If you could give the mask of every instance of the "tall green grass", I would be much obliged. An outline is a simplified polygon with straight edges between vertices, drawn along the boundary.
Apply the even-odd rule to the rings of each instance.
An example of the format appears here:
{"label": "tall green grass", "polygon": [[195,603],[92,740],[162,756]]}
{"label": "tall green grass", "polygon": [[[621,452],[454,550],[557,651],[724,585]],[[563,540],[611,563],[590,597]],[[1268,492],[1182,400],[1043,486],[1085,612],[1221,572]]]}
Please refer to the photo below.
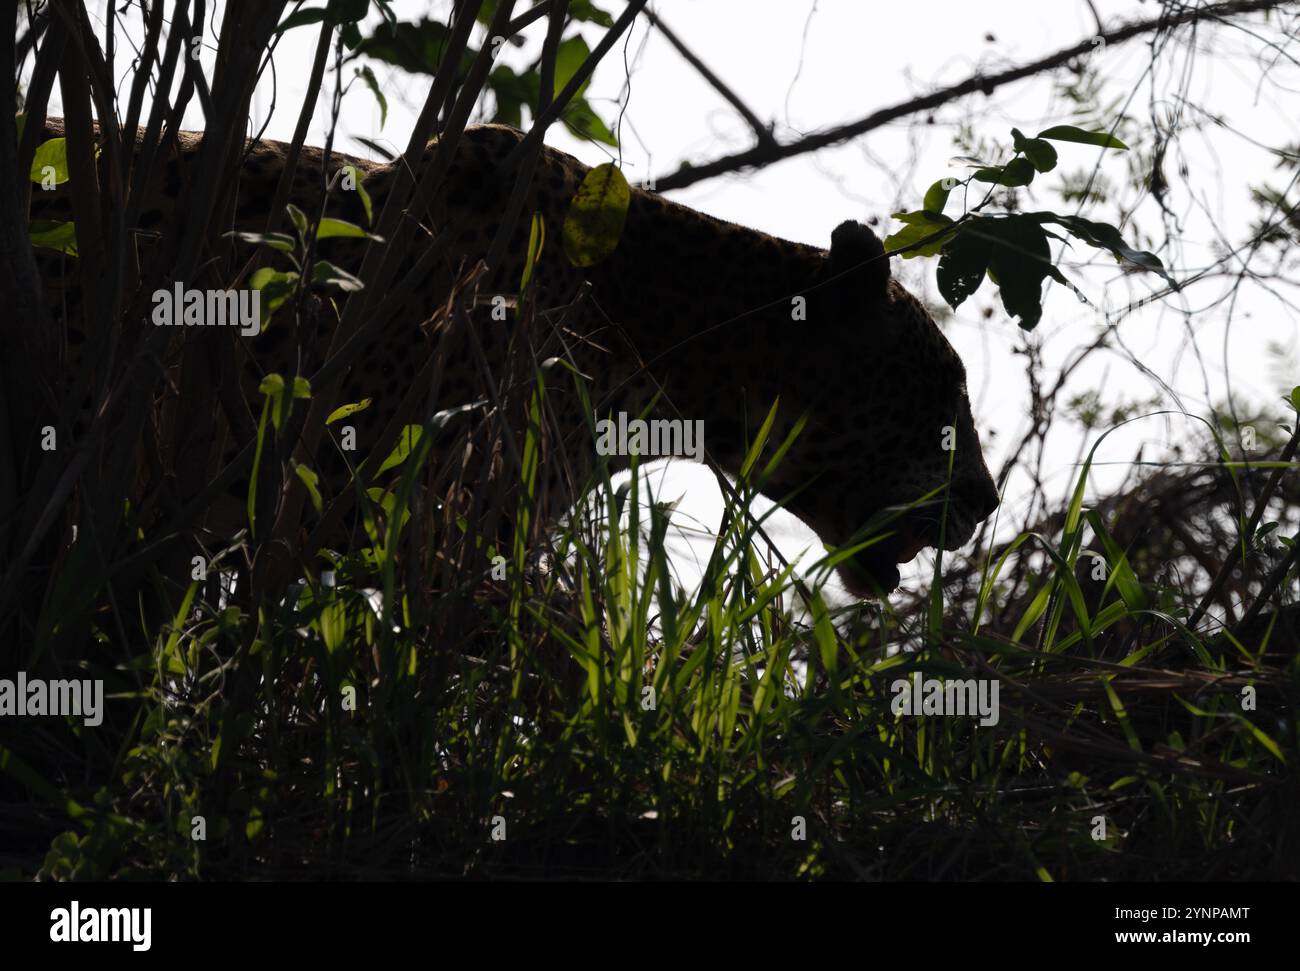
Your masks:
{"label": "tall green grass", "polygon": [[[246,532],[202,581],[151,580],[174,607],[160,625],[101,591],[92,628],[79,649],[44,654],[38,674],[105,678],[114,701],[101,729],[47,719],[7,729],[0,751],[0,795],[11,835],[3,872],[42,879],[385,878],[496,876],[1071,880],[1297,877],[1297,645],[1281,623],[1237,635],[1187,622],[1204,585],[1178,588],[1144,574],[1154,551],[1124,546],[1107,526],[1124,497],[1086,504],[1087,463],[1063,509],[990,550],[942,558],[928,587],[837,615],[808,573],[759,557],[761,528],[747,507],[787,445],[758,436],[736,483],[701,584],[686,591],[676,583],[665,545],[673,510],[644,493],[639,475],[615,489],[605,468],[585,512],[564,518],[543,488],[548,400],[541,368],[496,409],[438,413],[409,434],[386,470],[357,491],[356,542],[302,568],[305,579],[282,596],[250,601],[249,568],[264,552]],[[918,671],[929,678],[998,678],[1002,711],[997,726],[978,727],[972,718],[893,715],[889,685]],[[452,488],[441,440],[490,446],[508,435],[508,457],[470,498]],[[512,510],[513,531],[486,530],[490,504]],[[1237,466],[1219,461],[1203,473],[1231,483]],[[1275,596],[1284,617],[1291,576]],[[1223,518],[1213,502],[1199,514]]]}

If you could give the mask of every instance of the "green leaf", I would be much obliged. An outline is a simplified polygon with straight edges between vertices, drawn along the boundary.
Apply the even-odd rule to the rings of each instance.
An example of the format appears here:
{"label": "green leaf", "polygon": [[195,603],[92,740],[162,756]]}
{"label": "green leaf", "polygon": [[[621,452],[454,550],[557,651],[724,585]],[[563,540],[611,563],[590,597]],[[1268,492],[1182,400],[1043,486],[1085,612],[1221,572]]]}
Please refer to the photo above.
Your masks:
{"label": "green leaf", "polygon": [[493,68],[487,79],[487,85],[495,96],[495,112],[491,119],[495,122],[510,125],[517,128],[522,127],[522,108],[527,105],[532,110],[538,101],[540,88],[539,75],[535,72],[517,73],[507,65],[501,64]]}
{"label": "green leaf", "polygon": [[[349,165],[339,169],[340,173],[345,170],[349,171],[353,185],[352,189],[344,191],[356,191],[363,208],[367,224],[373,223],[372,200],[364,185],[367,174],[363,169],[353,165]],[[374,148],[378,147],[372,142],[366,139],[358,139]],[[375,236],[371,238],[381,241],[380,237]]]}
{"label": "green leaf", "polygon": [[1295,409],[1300,413],[1300,386],[1296,386],[1291,390],[1289,398],[1290,402]]}
{"label": "green leaf", "polygon": [[1126,607],[1132,611],[1144,610],[1147,606],[1146,594],[1131,567],[1124,552],[1109,534],[1099,514],[1093,509],[1086,514],[1095,535],[1102,541],[1109,567],[1109,575],[1107,586],[1114,585]]}
{"label": "green leaf", "polygon": [[1238,714],[1234,714],[1235,721],[1243,725],[1275,758],[1284,763],[1288,762],[1286,758],[1278,744],[1245,716]]}
{"label": "green leaf", "polygon": [[[607,145],[617,146],[617,139],[582,96],[591,82],[589,77],[578,89],[570,103],[561,114],[561,119],[569,130],[579,137],[592,139]],[[561,42],[557,50],[554,81],[554,89],[557,93],[563,89],[590,55],[590,48],[580,34]]]}
{"label": "green leaf", "polygon": [[327,11],[331,22],[335,24],[354,23],[365,18],[369,10],[370,0],[329,0]]}
{"label": "green leaf", "polygon": [[292,399],[311,399],[309,380],[300,376],[294,376],[292,396],[286,397],[285,392],[288,387],[283,376],[277,373],[270,373],[263,378],[259,385],[259,391],[266,396],[271,418],[276,430],[280,430],[282,421],[288,417],[292,409]]}
{"label": "green leaf", "polygon": [[960,184],[956,179],[946,178],[937,181],[931,185],[924,195],[922,210],[937,214],[943,214],[951,189]]}
{"label": "green leaf", "polygon": [[589,0],[571,0],[568,9],[568,16],[575,21],[583,21],[595,23],[606,28],[614,27],[614,20],[612,15],[598,8]]}
{"label": "green leaf", "polygon": [[41,220],[34,220],[29,229],[29,237],[33,247],[54,250],[73,257],[78,256],[76,241],[75,227],[73,221]]}
{"label": "green leaf", "polygon": [[545,241],[545,222],[540,212],[535,212],[532,217],[529,238],[524,267],[521,279],[520,290],[521,294],[526,292],[530,283],[536,262],[540,257]]}
{"label": "green leaf", "polygon": [[1115,136],[1105,131],[1089,131],[1067,125],[1061,125],[1052,127],[1040,132],[1037,137],[1043,139],[1092,145],[1104,148],[1112,148],[1120,150],[1127,150],[1128,146]]}
{"label": "green leaf", "polygon": [[[372,34],[355,45],[354,52],[393,64],[409,72],[433,75],[437,73],[450,40],[450,32],[444,24],[430,19],[408,22],[384,22],[376,26]],[[467,73],[477,52],[467,46],[464,51],[458,73]]]}
{"label": "green leaf", "polygon": [[1089,220],[1073,215],[1060,215],[1049,212],[1031,213],[1032,218],[1041,223],[1054,222],[1062,226],[1072,235],[1093,247],[1106,249],[1114,255],[1117,261],[1126,261],[1145,270],[1159,274],[1173,289],[1178,289],[1178,285],[1165,269],[1161,260],[1152,253],[1132,248],[1125,243],[1118,229],[1108,224]]}
{"label": "green leaf", "polygon": [[610,146],[617,147],[617,139],[602,119],[600,119],[586,101],[576,99],[562,111],[561,119],[565,125],[574,135]]}
{"label": "green leaf", "polygon": [[626,221],[631,196],[629,186],[620,170],[611,162],[589,169],[572,201],[563,223],[562,244],[565,254],[574,266],[591,266],[609,257],[617,247]]}
{"label": "green leaf", "polygon": [[313,284],[335,286],[346,292],[355,292],[364,288],[363,282],[357,277],[328,261],[320,260],[314,264],[311,277]]}
{"label": "green leaf", "polygon": [[276,283],[295,283],[298,277],[297,273],[277,271],[268,267],[261,267],[250,276],[250,285],[255,289],[264,289]]}
{"label": "green leaf", "polygon": [[979,288],[985,276],[989,261],[990,247],[986,241],[965,232],[961,232],[943,247],[936,273],[936,281],[941,295],[954,311]]}
{"label": "green leaf", "polygon": [[327,418],[325,424],[328,425],[336,421],[366,409],[372,404],[373,398],[365,398],[362,401],[343,405],[333,410]]}
{"label": "green leaf", "polygon": [[1050,247],[1042,227],[1031,217],[1018,214],[999,218],[981,217],[971,221],[965,231],[977,238],[984,237],[991,245],[988,263],[989,274],[996,279],[1004,307],[1009,315],[1019,317],[1021,329],[1032,330],[1042,317],[1041,294],[1043,280],[1051,274]]}
{"label": "green leaf", "polygon": [[317,240],[338,237],[367,238],[377,241],[382,242],[382,238],[370,233],[358,226],[346,221],[330,217],[326,217],[321,219],[317,229]]}
{"label": "green leaf", "polygon": [[[941,214],[923,210],[906,213],[894,213],[893,217],[906,225],[903,229],[886,237],[883,243],[887,252],[900,254],[904,259],[937,255],[953,234],[953,220]],[[917,248],[904,252],[899,252],[917,244],[931,236],[935,238]]]}
{"label": "green leaf", "polygon": [[[279,397],[275,389],[277,381],[281,391],[283,387],[283,379],[277,374],[268,374],[258,387],[266,397],[258,421],[252,470],[248,482],[248,490],[246,498],[246,513],[252,535],[256,536],[256,497],[267,422],[268,417],[272,409],[272,403]],[[216,765],[216,753],[214,752],[212,764]]]}
{"label": "green leaf", "polygon": [[356,186],[356,191],[361,201],[366,217],[367,224],[373,224],[372,200],[363,182],[363,174],[357,169]]}
{"label": "green leaf", "polygon": [[[1014,186],[1027,185],[1032,182],[1038,171],[1034,163],[1027,158],[1016,158],[1005,165],[1005,178],[1010,181],[1005,181],[1003,185]],[[1047,149],[1055,154],[1050,145],[1043,143]]]}
{"label": "green leaf", "polygon": [[317,474],[308,466],[293,462],[295,473],[304,484],[307,489],[313,505],[319,515],[323,510],[323,503],[319,488],[319,479]]}
{"label": "green leaf", "polygon": [[1135,751],[1139,753],[1143,751],[1139,738],[1131,723],[1127,710],[1112,686],[1110,680],[1103,680],[1102,686],[1130,747]]}
{"label": "green leaf", "polygon": [[352,25],[365,18],[369,10],[370,0],[330,0],[326,8],[316,7],[299,9],[278,24],[275,33],[280,34],[297,27],[326,21],[335,25],[347,24]]}
{"label": "green leaf", "polygon": [[1055,585],[1050,582],[1046,582],[1042,586],[1026,608],[1012,633],[1012,641],[1020,642],[1026,631],[1041,617],[1048,605]]}
{"label": "green leaf", "polygon": [[226,237],[235,237],[244,242],[256,245],[265,245],[278,251],[289,253],[293,252],[295,245],[294,237],[281,233],[267,233],[230,231],[222,235]]}
{"label": "green leaf", "polygon": [[[399,518],[394,515],[397,510],[399,497],[395,492],[377,488],[366,489],[367,496],[372,502],[380,507],[385,515],[391,522]],[[400,518],[400,525],[404,526],[410,519],[410,511],[409,506],[403,506]],[[376,542],[382,539],[377,529],[375,533]]]}
{"label": "green leaf", "polygon": [[364,66],[357,69],[356,73],[370,89],[381,109],[381,130],[386,122],[386,117],[388,108],[387,101],[370,67]]}
{"label": "green leaf", "polygon": [[977,170],[974,174],[974,179],[981,182],[997,184],[1009,187],[1025,186],[1031,183],[1035,174],[1035,169],[1032,163],[1026,158],[1015,158],[1004,166],[985,167]]}
{"label": "green leaf", "polygon": [[286,204],[286,211],[292,223],[300,236],[305,238],[308,226],[308,221],[302,210],[292,203]]}
{"label": "green leaf", "polygon": [[436,433],[441,431],[454,418],[478,409],[484,408],[487,404],[487,399],[479,399],[470,403],[439,411],[432,416],[429,423],[430,429]]}
{"label": "green leaf", "polygon": [[811,611],[814,627],[813,632],[823,669],[833,675],[838,666],[839,644],[827,607],[819,592],[814,591],[812,595]]}
{"label": "green leaf", "polygon": [[264,324],[274,313],[292,294],[298,282],[299,273],[278,271],[268,267],[263,267],[253,273],[248,282],[252,288],[262,291],[263,297],[261,301],[262,319]]}
{"label": "green leaf", "polygon": [[401,464],[411,453],[419,442],[424,430],[422,425],[416,424],[409,424],[399,434],[398,442],[393,450],[378,469],[376,475],[380,474]]}
{"label": "green leaf", "polygon": [[[557,49],[554,73],[554,90],[557,94],[566,86],[591,53],[588,45],[581,35],[575,35],[562,42]],[[590,83],[590,76],[578,89],[575,95],[575,101],[581,97]]]}
{"label": "green leaf", "polygon": [[69,173],[66,138],[61,137],[50,139],[40,144],[35,151],[30,172],[31,181],[39,184],[43,182],[47,168],[53,171],[53,184],[57,185],[69,181]]}
{"label": "green leaf", "polygon": [[1046,141],[1040,138],[1026,138],[1019,129],[1013,128],[1012,132],[1015,150],[1024,155],[1038,172],[1043,173],[1050,171],[1057,165],[1058,157],[1056,150]]}
{"label": "green leaf", "polygon": [[302,8],[290,15],[276,27],[275,33],[280,34],[297,27],[317,23],[324,21],[327,13],[326,8]]}

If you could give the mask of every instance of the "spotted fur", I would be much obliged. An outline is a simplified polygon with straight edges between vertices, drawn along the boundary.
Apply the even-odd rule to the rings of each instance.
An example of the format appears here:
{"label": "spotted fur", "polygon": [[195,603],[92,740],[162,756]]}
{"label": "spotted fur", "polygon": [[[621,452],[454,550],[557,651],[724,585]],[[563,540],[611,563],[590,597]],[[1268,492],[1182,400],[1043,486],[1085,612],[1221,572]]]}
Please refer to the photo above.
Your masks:
{"label": "spotted fur", "polygon": [[[588,168],[573,157],[545,147],[505,260],[496,276],[479,282],[480,304],[519,288],[531,212],[546,219],[548,243],[535,272],[539,306],[557,310],[538,357],[563,356],[591,380],[590,395],[601,413],[638,413],[658,396],[657,415],[703,421],[708,455],[734,474],[774,400],[781,402],[771,439],[781,442],[802,416],[805,426],[766,488],[833,545],[847,544],[885,508],[909,504],[938,489],[937,501],[916,508],[843,573],[854,589],[890,588],[898,581],[894,564],[939,541],[939,522],[945,519],[944,546],[962,545],[998,502],[970,412],[963,364],[921,303],[893,278],[880,241],[861,223],[843,222],[832,234],[829,251],[784,240],[700,213],[648,191],[634,189],[624,232],[612,257],[580,272],[567,263],[558,241],[566,209]],[[503,165],[523,136],[512,128],[488,124],[465,130],[448,174],[427,212],[405,214],[421,223],[397,280],[406,280],[424,248],[442,232],[453,236],[438,268],[416,282],[408,300],[385,324],[343,383],[343,402],[374,398],[374,406],[352,417],[361,442],[374,442],[434,347],[425,324],[446,298],[454,279],[486,254],[500,223],[515,177]],[[286,146],[272,141],[247,145],[237,188],[233,229],[261,231],[285,162]],[[142,250],[170,222],[185,191],[202,134],[182,133],[159,167],[159,178],[134,227]],[[245,393],[254,403],[260,373],[293,373],[297,348],[289,327],[278,321],[244,347],[251,359]],[[561,381],[556,389],[566,463],[580,473],[592,467],[596,451],[576,394]],[[461,405],[481,393],[480,359],[464,341],[450,356],[438,406]],[[40,261],[53,309],[74,349],[84,336],[61,258],[44,253]],[[322,152],[307,147],[301,157],[290,199],[307,213],[320,211]],[[401,162],[382,165],[335,154],[329,168],[352,165],[362,171],[378,215]],[[512,326],[480,310],[474,324],[489,363],[501,363]],[[337,319],[331,312],[316,313],[303,374],[319,365]],[[363,223],[358,197],[335,186],[329,193],[328,215]],[[364,243],[327,239],[322,255],[356,272]],[[34,192],[33,218],[68,218],[64,191]],[[346,469],[323,466],[329,495],[346,488]],[[955,431],[956,457],[941,447],[948,426]]]}

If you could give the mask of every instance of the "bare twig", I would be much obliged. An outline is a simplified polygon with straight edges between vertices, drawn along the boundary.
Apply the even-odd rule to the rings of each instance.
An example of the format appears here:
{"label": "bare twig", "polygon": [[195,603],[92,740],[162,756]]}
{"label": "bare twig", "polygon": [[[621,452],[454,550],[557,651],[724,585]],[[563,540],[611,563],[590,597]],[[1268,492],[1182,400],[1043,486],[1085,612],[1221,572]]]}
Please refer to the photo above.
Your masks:
{"label": "bare twig", "polygon": [[664,22],[660,17],[650,10],[645,10],[646,17],[678,52],[728,103],[732,105],[753,130],[759,147],[771,150],[780,148],[769,126],[765,125],[731,88],[724,83],[703,61],[698,58]]}
{"label": "bare twig", "polygon": [[661,192],[684,187],[727,173],[769,164],[843,142],[907,116],[934,109],[966,95],[978,92],[989,94],[996,88],[1052,69],[1095,50],[1098,36],[1109,45],[1123,42],[1143,34],[1205,20],[1269,10],[1287,5],[1287,0],[1233,0],[1229,2],[1187,10],[1172,16],[1162,16],[1132,23],[1095,36],[1030,63],[993,74],[975,74],[963,81],[928,94],[875,112],[854,122],[810,134],[793,142],[768,146],[761,144],[751,149],[659,176],[654,182]]}
{"label": "bare twig", "polygon": [[1258,618],[1269,601],[1279,588],[1286,577],[1300,559],[1300,542],[1296,542],[1292,546],[1288,554],[1268,577],[1258,595],[1239,623],[1233,626],[1235,630],[1245,630]]}

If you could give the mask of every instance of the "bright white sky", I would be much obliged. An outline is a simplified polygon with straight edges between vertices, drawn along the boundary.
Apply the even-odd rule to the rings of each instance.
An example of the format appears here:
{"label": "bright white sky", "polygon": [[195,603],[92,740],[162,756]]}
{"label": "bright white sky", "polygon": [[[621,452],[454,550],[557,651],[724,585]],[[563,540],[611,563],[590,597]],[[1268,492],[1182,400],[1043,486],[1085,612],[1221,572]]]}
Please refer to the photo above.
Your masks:
{"label": "bright white sky", "polygon": [[[970,75],[1028,61],[1095,35],[1094,18],[1083,0],[981,3],[964,0],[916,0],[902,5],[852,0],[658,0],[653,9],[762,119],[775,121],[778,137],[838,125]],[[1148,199],[1136,214],[1144,248],[1156,249],[1178,279],[1210,264],[1225,243],[1239,245],[1256,213],[1248,188],[1265,180],[1280,188],[1290,177],[1262,147],[1300,144],[1294,96],[1300,80],[1292,49],[1281,55],[1239,29],[1203,25],[1194,50],[1184,41],[1168,49],[1153,77],[1145,38],[1098,52],[1106,82],[1102,103],[1123,104],[1149,127],[1153,102],[1177,107],[1176,80],[1191,72],[1181,140],[1170,156],[1170,220]],[[832,228],[846,218],[884,222],[893,211],[915,208],[929,183],[962,170],[950,166],[956,125],[969,120],[979,136],[1006,145],[1013,124],[1029,134],[1073,119],[1047,79],[1039,77],[946,107],[926,126],[918,116],[836,148],[690,187],[671,197],[704,211],[790,239],[825,246]],[[1209,279],[1177,297],[1127,316],[1118,332],[1145,374],[1121,351],[1099,355],[1068,386],[1073,393],[1100,389],[1106,402],[1148,400],[1166,383],[1193,415],[1224,399],[1228,367],[1239,406],[1281,408],[1278,397],[1300,382],[1295,306],[1286,284],[1273,291],[1247,283],[1225,328],[1230,280]],[[588,98],[611,125],[622,107],[623,160],[630,180],[673,170],[681,159],[701,161],[750,145],[747,125],[643,18],[598,70]],[[945,327],[967,364],[976,419],[993,470],[1027,427],[1023,335],[1006,317],[988,282]],[[369,91],[358,83],[345,100],[342,131],[403,147],[429,82],[380,64],[374,66],[390,103],[386,125]],[[1059,285],[1051,284],[1038,333],[1050,385],[1061,362],[1100,333],[1101,316]],[[1121,275],[1109,258],[1078,245],[1065,258],[1064,269],[1094,303],[1121,306],[1157,289],[1154,277]],[[287,139],[295,123],[316,34],[312,27],[290,32],[276,56],[278,89],[267,137]],[[1189,421],[1154,418],[1109,437],[1098,453],[1098,462],[1128,462],[1144,442],[1147,460],[1191,431]],[[1049,487],[1063,494],[1073,481],[1080,452],[1091,444],[1075,423],[1057,420],[1043,466]],[[1054,192],[1061,174],[1097,164],[1096,149],[1060,145],[1061,164],[1032,195],[1033,207],[1072,211]],[[685,513],[713,514],[700,486],[713,487],[701,470],[676,462],[665,493],[691,489]],[[934,260],[895,262],[895,274],[932,303],[941,302],[933,286]],[[1154,16],[1158,5],[1130,0],[1094,0],[1105,24]],[[604,148],[576,141],[557,126],[547,140],[593,164],[607,160]],[[1099,168],[1118,187],[1127,182],[1126,156],[1108,151]],[[274,102],[267,82],[255,96],[253,128],[259,127]],[[427,0],[395,0],[398,17],[413,19],[431,10]],[[1017,510],[1028,480],[1016,474],[1007,486],[1006,507]],[[517,63],[531,59],[545,22],[530,27],[531,47],[503,55]],[[1124,470],[1113,466],[1095,471],[1090,484],[1102,493]],[[311,142],[322,144],[328,122],[328,98],[321,98]],[[1113,223],[1119,212],[1113,201],[1083,213]],[[369,151],[345,138],[335,146],[365,156]],[[194,102],[186,126],[202,128],[202,115]],[[622,0],[596,0],[616,16]],[[1177,175],[1182,160],[1191,172],[1189,188]],[[1225,122],[1188,128],[1205,120],[1202,110]],[[1294,35],[1300,20],[1293,12],[1285,21]],[[436,2],[433,15],[445,15],[449,2]],[[601,29],[583,30],[594,46]],[[1160,408],[1178,407],[1166,394]],[[633,70],[625,88],[624,60]],[[1176,237],[1166,250],[1166,226]],[[213,51],[203,59],[210,77]]]}

